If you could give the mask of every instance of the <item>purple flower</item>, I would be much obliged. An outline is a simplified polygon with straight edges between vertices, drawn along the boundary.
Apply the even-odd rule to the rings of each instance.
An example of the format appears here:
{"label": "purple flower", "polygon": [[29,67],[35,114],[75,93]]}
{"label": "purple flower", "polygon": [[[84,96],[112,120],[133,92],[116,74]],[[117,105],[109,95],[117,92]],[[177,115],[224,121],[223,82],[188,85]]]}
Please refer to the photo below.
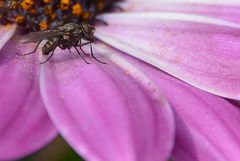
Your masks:
{"label": "purple flower", "polygon": [[107,61],[107,65],[92,61],[89,66],[73,51],[70,55],[68,51],[58,50],[51,61],[39,66],[40,51],[33,55],[25,57],[17,57],[16,52],[27,53],[33,50],[36,44],[18,44],[11,38],[14,34],[15,26],[1,28],[0,74],[1,78],[0,95],[0,160],[14,159],[28,154],[43,146],[57,135],[58,131],[74,149],[88,161],[165,161],[171,158],[177,161],[197,160],[202,161],[237,161],[240,156],[240,114],[238,102],[240,95],[240,54],[239,19],[239,5],[234,1],[228,4],[215,1],[202,3],[197,1],[191,2],[187,1],[175,2],[151,0],[129,0],[122,4],[126,12],[105,14],[100,17],[110,25],[104,26],[97,26],[95,36],[100,40],[94,44],[94,53],[97,58]]}

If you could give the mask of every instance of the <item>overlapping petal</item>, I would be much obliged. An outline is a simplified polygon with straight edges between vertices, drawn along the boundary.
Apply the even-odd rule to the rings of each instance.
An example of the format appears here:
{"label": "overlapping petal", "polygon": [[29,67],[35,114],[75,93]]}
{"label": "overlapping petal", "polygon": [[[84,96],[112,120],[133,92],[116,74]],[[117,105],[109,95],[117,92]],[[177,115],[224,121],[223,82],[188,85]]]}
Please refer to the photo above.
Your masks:
{"label": "overlapping petal", "polygon": [[1,36],[0,43],[0,49],[3,47],[14,34],[16,30],[17,25],[16,27],[16,25],[12,25],[8,26],[0,26],[0,38]]}
{"label": "overlapping petal", "polygon": [[131,77],[132,73],[131,67],[128,71],[122,70],[110,61],[106,60],[108,64],[93,63],[88,65],[81,60],[79,56],[73,56],[73,51],[70,56],[68,51],[61,53],[61,59],[55,55],[54,63],[49,63],[42,66],[41,77],[41,91],[48,111],[60,132],[73,148],[89,161],[97,161],[101,160],[108,161],[144,161],[148,160],[155,161],[162,161],[168,158],[172,148],[174,140],[174,123],[171,111],[167,102],[163,96],[155,90],[153,93],[148,91],[150,87],[140,84]]}
{"label": "overlapping petal", "polygon": [[240,156],[240,139],[239,135],[240,131],[240,112],[239,108],[224,99],[199,90],[176,79],[160,71],[144,66],[145,70],[152,79],[156,81],[167,97],[174,109],[176,121],[176,129],[177,127],[175,147],[173,153],[173,160],[178,161],[194,160],[199,161],[224,161],[229,160],[234,161],[238,161]]}
{"label": "overlapping petal", "polygon": [[[173,143],[173,120],[169,106],[164,97],[160,93],[158,88],[135,68],[127,63],[119,57],[109,54],[115,52],[111,50],[103,50],[114,63],[108,61],[108,65],[94,64],[88,65],[79,62],[79,58],[69,56],[66,52],[61,53],[63,57],[55,60],[54,64],[46,64],[42,66],[41,81],[41,90],[47,109],[59,130],[72,146],[76,150],[88,160],[125,161],[139,161],[144,160],[159,161],[168,159]],[[197,87],[218,95],[235,99],[240,99],[240,75],[239,71],[240,63],[240,57],[238,53],[240,49],[239,32],[239,25],[229,22],[196,15],[180,14],[181,13],[193,13],[221,18],[232,21],[239,22],[239,6],[223,6],[221,2],[211,4],[206,1],[182,1],[176,5],[175,1],[149,1],[139,0],[126,7],[128,11],[172,11],[180,13],[160,13],[114,14],[103,16],[110,25],[98,27],[96,36],[114,47],[149,63]],[[239,110],[233,105],[224,99],[217,97],[194,88],[152,67],[148,67],[140,63],[142,68],[156,82],[173,105],[177,122],[177,139],[173,155],[173,159],[177,161],[194,160],[209,160],[214,161],[237,160],[239,156]],[[0,90],[3,98],[0,103],[5,106],[0,107],[0,159],[11,159],[21,156],[39,148],[52,138],[56,133],[43,108],[39,93],[36,66],[37,62],[25,57],[23,62],[13,58],[15,49],[11,50],[2,50],[0,54],[0,79],[5,86],[0,86]],[[0,43],[0,49],[14,33],[8,32],[8,36],[4,37]],[[17,127],[21,127],[19,133],[15,133]],[[14,46],[12,41],[7,46]]]}
{"label": "overlapping petal", "polygon": [[240,17],[240,2],[237,0],[227,0],[229,1],[221,0],[222,1],[216,0],[163,0],[147,0],[149,1],[143,0],[127,0],[129,1],[125,1],[125,3],[121,3],[120,6],[126,10],[124,11],[131,12],[146,12],[150,11],[151,12],[155,11],[159,12],[174,12],[185,13],[196,14],[215,17],[240,23],[239,15]]}
{"label": "overlapping petal", "polygon": [[240,43],[239,34],[240,25],[225,21],[201,16],[184,14],[164,13],[131,13],[127,14],[110,14],[103,17],[110,25],[98,27],[96,35],[98,38],[111,45],[131,55],[147,62],[199,88],[218,95],[234,99],[240,99],[240,54]]}
{"label": "overlapping petal", "polygon": [[[56,135],[56,131],[50,120],[47,115],[41,100],[41,96],[39,90],[39,85],[37,71],[38,73],[37,66],[38,62],[31,57],[16,58],[16,53],[17,49],[16,42],[10,40],[0,51],[0,95],[0,160],[6,160],[15,159],[26,155],[40,148],[44,145],[48,143]],[[28,52],[27,49],[32,50],[32,48],[28,48],[25,50],[20,50],[23,52]]]}
{"label": "overlapping petal", "polygon": [[226,160],[237,161],[240,156],[240,139],[239,135],[240,131],[240,111],[238,107],[224,99],[195,88],[149,65],[131,58],[129,57],[124,57],[127,59],[134,65],[144,72],[150,79],[156,83],[166,96],[174,110],[176,121],[176,138],[175,147],[171,158],[176,161],[226,161]]}

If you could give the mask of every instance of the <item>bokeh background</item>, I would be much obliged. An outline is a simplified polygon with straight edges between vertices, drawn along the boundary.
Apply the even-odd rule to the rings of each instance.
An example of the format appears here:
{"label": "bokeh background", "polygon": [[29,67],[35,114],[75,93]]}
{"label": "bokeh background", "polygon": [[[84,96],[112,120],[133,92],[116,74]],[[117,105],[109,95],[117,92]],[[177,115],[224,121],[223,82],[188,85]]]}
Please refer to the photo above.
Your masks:
{"label": "bokeh background", "polygon": [[75,153],[63,139],[60,135],[56,139],[43,148],[32,154],[31,155],[21,159],[17,160],[18,161],[84,161],[79,155]]}

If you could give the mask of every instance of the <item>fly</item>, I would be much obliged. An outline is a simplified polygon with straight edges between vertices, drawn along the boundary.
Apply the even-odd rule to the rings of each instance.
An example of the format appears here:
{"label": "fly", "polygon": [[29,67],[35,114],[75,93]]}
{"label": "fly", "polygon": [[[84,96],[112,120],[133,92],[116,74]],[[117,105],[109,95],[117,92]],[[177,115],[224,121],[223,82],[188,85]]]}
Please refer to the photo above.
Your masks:
{"label": "fly", "polygon": [[[40,63],[41,64],[46,63],[54,54],[55,49],[58,47],[62,49],[63,50],[68,49],[70,52],[70,48],[74,47],[77,52],[84,61],[88,64],[90,64],[84,58],[79,51],[78,48],[86,55],[87,55],[83,49],[81,48],[86,45],[90,45],[91,56],[96,60],[102,64],[106,64],[106,63],[99,60],[95,57],[93,53],[92,44],[94,41],[94,36],[93,36],[95,29],[94,27],[88,24],[84,23],[78,24],[72,23],[68,23],[66,24],[58,27],[54,29],[47,30],[29,33],[20,37],[19,38],[20,43],[29,43],[33,42],[37,43],[36,47],[35,47],[34,51],[31,52],[26,54],[21,54],[21,56],[29,55],[35,53],[38,47],[43,40],[47,40],[47,41],[43,46],[41,50],[43,55],[50,55],[46,60]],[[83,39],[87,42],[82,43],[82,39]]]}

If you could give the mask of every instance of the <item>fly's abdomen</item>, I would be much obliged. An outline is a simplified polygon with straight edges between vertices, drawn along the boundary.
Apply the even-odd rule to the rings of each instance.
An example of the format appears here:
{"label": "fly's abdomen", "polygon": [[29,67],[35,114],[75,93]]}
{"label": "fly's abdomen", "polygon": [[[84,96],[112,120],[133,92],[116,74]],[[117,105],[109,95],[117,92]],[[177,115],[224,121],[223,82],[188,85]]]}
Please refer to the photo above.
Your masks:
{"label": "fly's abdomen", "polygon": [[59,42],[59,39],[57,38],[51,38],[53,39],[48,39],[48,40],[44,45],[42,48],[42,53],[43,55],[47,55],[51,52],[56,49],[59,44],[58,40]]}

